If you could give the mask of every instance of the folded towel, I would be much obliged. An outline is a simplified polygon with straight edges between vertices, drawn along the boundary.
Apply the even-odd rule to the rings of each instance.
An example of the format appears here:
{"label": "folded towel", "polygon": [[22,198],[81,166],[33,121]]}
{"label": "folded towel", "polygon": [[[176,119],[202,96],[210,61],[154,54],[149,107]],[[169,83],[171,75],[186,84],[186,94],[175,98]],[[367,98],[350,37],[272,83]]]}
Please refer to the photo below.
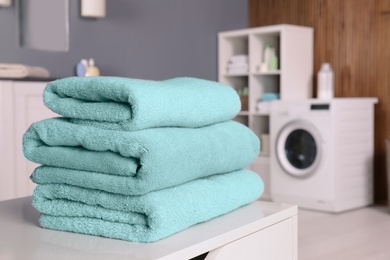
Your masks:
{"label": "folded towel", "polygon": [[248,63],[248,61],[235,61],[233,62],[229,62],[228,65],[229,67],[242,66],[246,66],[250,65]]}
{"label": "folded towel", "polygon": [[262,101],[260,102],[258,102],[256,106],[256,111],[260,113],[270,113],[270,104],[272,103],[268,102]]}
{"label": "folded towel", "polygon": [[265,93],[261,96],[261,100],[266,102],[270,102],[271,101],[280,99],[280,94],[278,93]]}
{"label": "folded towel", "polygon": [[42,67],[34,67],[21,64],[16,64],[0,63],[0,78],[28,78],[26,77],[35,78],[49,78],[50,74],[48,70]]}
{"label": "folded towel", "polygon": [[72,77],[54,81],[48,84],[44,92],[44,101],[47,107],[59,114],[72,119],[78,124],[89,124],[92,120],[95,125],[101,123],[101,127],[105,127],[111,129],[110,124],[115,123],[114,127],[120,126],[122,130],[136,130],[154,127],[176,126],[181,127],[199,127],[232,119],[240,110],[240,103],[239,98],[233,89],[222,84],[215,82],[193,78],[178,78],[162,81],[152,81],[113,77]]}
{"label": "folded towel", "polygon": [[248,73],[248,68],[246,69],[238,69],[232,68],[234,69],[228,69],[227,72],[229,74],[244,74]]}
{"label": "folded towel", "polygon": [[229,64],[228,67],[229,70],[234,70],[234,69],[238,70],[242,69],[243,70],[248,70],[249,66],[248,64]]}
{"label": "folded towel", "polygon": [[254,173],[244,170],[213,176],[207,178],[195,180],[178,186],[153,192],[140,196],[126,196],[89,189],[80,188],[64,184],[37,185],[33,195],[33,206],[42,213],[40,223],[42,227],[52,229],[100,236],[136,242],[152,242],[163,238],[196,224],[229,212],[255,200],[260,196],[264,189],[262,180]]}
{"label": "folded towel", "polygon": [[[233,121],[229,121],[200,128],[154,128],[131,132],[107,130],[70,123],[65,117],[46,120],[33,124],[24,135],[23,146],[25,157],[34,162],[45,165],[90,172],[91,178],[85,173],[81,173],[79,178],[96,185],[93,181],[102,178],[97,175],[92,178],[93,172],[97,172],[125,177],[129,179],[120,185],[124,189],[116,191],[125,194],[143,194],[150,191],[180,184],[200,177],[242,169],[251,163],[258,154],[260,145],[258,137],[245,126]],[[68,179],[67,183],[76,184],[79,180],[61,177],[60,170],[53,177],[50,182],[65,182],[64,178]],[[98,181],[104,183],[107,179],[102,179]],[[125,178],[116,178],[120,182]],[[78,173],[71,173],[76,177]]]}
{"label": "folded towel", "polygon": [[235,55],[231,56],[229,60],[231,60],[229,61],[233,63],[248,62],[248,55],[244,54],[240,55]]}

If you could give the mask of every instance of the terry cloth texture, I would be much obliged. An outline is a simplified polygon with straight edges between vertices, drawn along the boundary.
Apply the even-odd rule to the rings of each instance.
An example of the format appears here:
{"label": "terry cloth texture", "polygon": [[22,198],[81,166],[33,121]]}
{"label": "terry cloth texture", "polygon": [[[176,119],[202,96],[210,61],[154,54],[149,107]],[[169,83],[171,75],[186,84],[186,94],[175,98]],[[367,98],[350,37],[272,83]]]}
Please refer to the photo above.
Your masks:
{"label": "terry cloth texture", "polygon": [[33,195],[33,206],[42,213],[40,220],[41,226],[46,228],[100,236],[136,242],[152,242],[173,234],[197,223],[203,222],[236,209],[257,199],[262,193],[264,188],[263,183],[257,174],[244,170],[213,176],[196,180],[177,186],[153,192],[140,196],[126,196],[90,189],[81,188],[64,184],[55,184],[37,185]]}
{"label": "terry cloth texture", "polygon": [[134,130],[157,127],[199,127],[229,120],[236,116],[240,110],[240,103],[238,95],[232,88],[216,82],[193,78],[176,78],[163,81],[155,81],[113,77],[71,77],[54,81],[48,84],[44,92],[44,101],[46,106],[53,111],[61,115],[72,119],[74,123],[87,124],[109,129]]}
{"label": "terry cloth texture", "polygon": [[199,128],[154,128],[131,132],[107,130],[70,123],[65,117],[46,120],[33,124],[24,135],[23,146],[25,157],[30,160],[46,166],[37,169],[32,178],[36,183],[64,183],[129,195],[137,195],[172,186],[206,176],[234,171],[244,168],[248,165],[257,157],[260,146],[259,140],[255,134],[245,126],[234,121],[230,121]]}

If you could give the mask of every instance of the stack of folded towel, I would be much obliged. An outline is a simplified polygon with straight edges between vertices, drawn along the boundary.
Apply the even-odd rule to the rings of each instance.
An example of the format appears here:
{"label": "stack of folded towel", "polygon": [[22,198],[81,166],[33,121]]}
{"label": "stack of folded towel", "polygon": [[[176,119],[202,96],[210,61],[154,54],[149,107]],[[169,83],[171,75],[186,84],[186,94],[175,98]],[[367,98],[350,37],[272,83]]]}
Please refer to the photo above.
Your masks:
{"label": "stack of folded towel", "polygon": [[47,107],[64,117],[45,120],[33,124],[24,135],[23,145],[26,158],[42,165],[35,170],[30,178],[38,184],[33,195],[33,206],[41,212],[40,225],[46,228],[100,236],[138,242],[152,242],[163,238],[196,224],[226,213],[257,199],[263,193],[263,181],[254,173],[243,169],[255,159],[259,151],[259,139],[247,127],[230,120],[240,111],[239,98],[233,89],[219,83],[193,78],[177,78],[160,82],[112,77],[98,77],[78,78],[72,77],[48,83],[44,93],[44,101]]}
{"label": "stack of folded towel", "polygon": [[227,73],[230,74],[244,74],[248,73],[249,69],[248,60],[248,55],[233,55],[229,60],[229,62],[227,68]]}
{"label": "stack of folded towel", "polygon": [[265,93],[258,99],[256,107],[257,112],[264,113],[269,113],[270,111],[270,105],[271,101],[277,100],[280,99],[280,94],[278,93]]}

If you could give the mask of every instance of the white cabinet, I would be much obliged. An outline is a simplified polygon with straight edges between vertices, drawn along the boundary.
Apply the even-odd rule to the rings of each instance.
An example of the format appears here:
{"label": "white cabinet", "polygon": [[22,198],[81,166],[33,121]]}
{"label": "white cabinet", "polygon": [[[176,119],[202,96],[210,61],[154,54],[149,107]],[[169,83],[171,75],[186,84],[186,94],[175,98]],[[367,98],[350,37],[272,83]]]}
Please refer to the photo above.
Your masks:
{"label": "white cabinet", "polygon": [[38,121],[51,117],[58,116],[45,107],[43,103],[42,93],[46,84],[45,82],[0,81],[0,104],[1,108],[0,113],[0,168],[0,200],[4,200],[32,195],[31,194],[35,186],[29,178],[30,175],[37,165],[26,160],[22,153],[22,139],[23,135],[32,123]]}
{"label": "white cabinet", "polygon": [[[248,96],[241,96],[241,100],[248,103],[247,109],[241,111],[235,119],[236,120],[246,125],[256,133],[261,140],[269,137],[269,117],[269,111],[267,111],[267,103],[263,103],[260,110],[257,109],[258,101],[266,93],[278,94],[281,99],[303,99],[312,97],[313,63],[313,29],[307,27],[288,25],[276,25],[270,26],[223,32],[219,33],[218,38],[218,78],[219,82],[226,84],[241,92],[246,86],[248,89]],[[273,147],[262,147],[261,153],[257,161],[252,165],[249,168],[258,173],[264,180],[266,187],[269,187],[269,150]],[[264,50],[267,45],[273,46],[278,60],[278,66],[272,70],[264,71],[261,65],[264,60]],[[231,58],[237,55],[248,55],[248,69],[239,71],[230,72],[228,66],[231,62]],[[269,198],[269,190],[267,190],[262,198]],[[264,139],[261,144],[267,143]]]}
{"label": "white cabinet", "polygon": [[[59,254],[61,259],[84,260],[107,259],[158,260],[179,260],[194,259],[217,260],[298,260],[297,226],[298,214],[298,207],[291,205],[257,201],[214,219],[193,226],[155,243],[130,243],[118,240],[85,235],[77,235],[67,232],[55,232],[30,224],[37,222],[37,212],[31,205],[31,197],[27,197],[0,203],[0,241],[7,241],[1,244],[0,259],[16,259],[31,259],[57,259]],[[206,258],[196,257],[209,251]]]}

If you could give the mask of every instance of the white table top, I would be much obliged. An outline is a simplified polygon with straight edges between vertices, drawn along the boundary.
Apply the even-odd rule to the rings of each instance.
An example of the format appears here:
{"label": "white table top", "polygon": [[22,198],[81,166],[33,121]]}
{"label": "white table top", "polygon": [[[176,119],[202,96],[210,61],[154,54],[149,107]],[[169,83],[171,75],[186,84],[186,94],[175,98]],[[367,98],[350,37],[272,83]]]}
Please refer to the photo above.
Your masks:
{"label": "white table top", "polygon": [[297,214],[297,207],[290,205],[258,201],[227,214],[204,223],[196,225],[186,230],[154,243],[147,244],[135,243],[98,237],[56,231],[40,228],[38,222],[39,214],[31,205],[31,197],[17,199],[0,202],[0,259],[24,260],[35,259],[39,260],[50,259],[94,260],[103,259],[117,260],[122,259],[143,260],[156,259],[167,260],[188,259],[212,250],[278,222],[291,217]]}

